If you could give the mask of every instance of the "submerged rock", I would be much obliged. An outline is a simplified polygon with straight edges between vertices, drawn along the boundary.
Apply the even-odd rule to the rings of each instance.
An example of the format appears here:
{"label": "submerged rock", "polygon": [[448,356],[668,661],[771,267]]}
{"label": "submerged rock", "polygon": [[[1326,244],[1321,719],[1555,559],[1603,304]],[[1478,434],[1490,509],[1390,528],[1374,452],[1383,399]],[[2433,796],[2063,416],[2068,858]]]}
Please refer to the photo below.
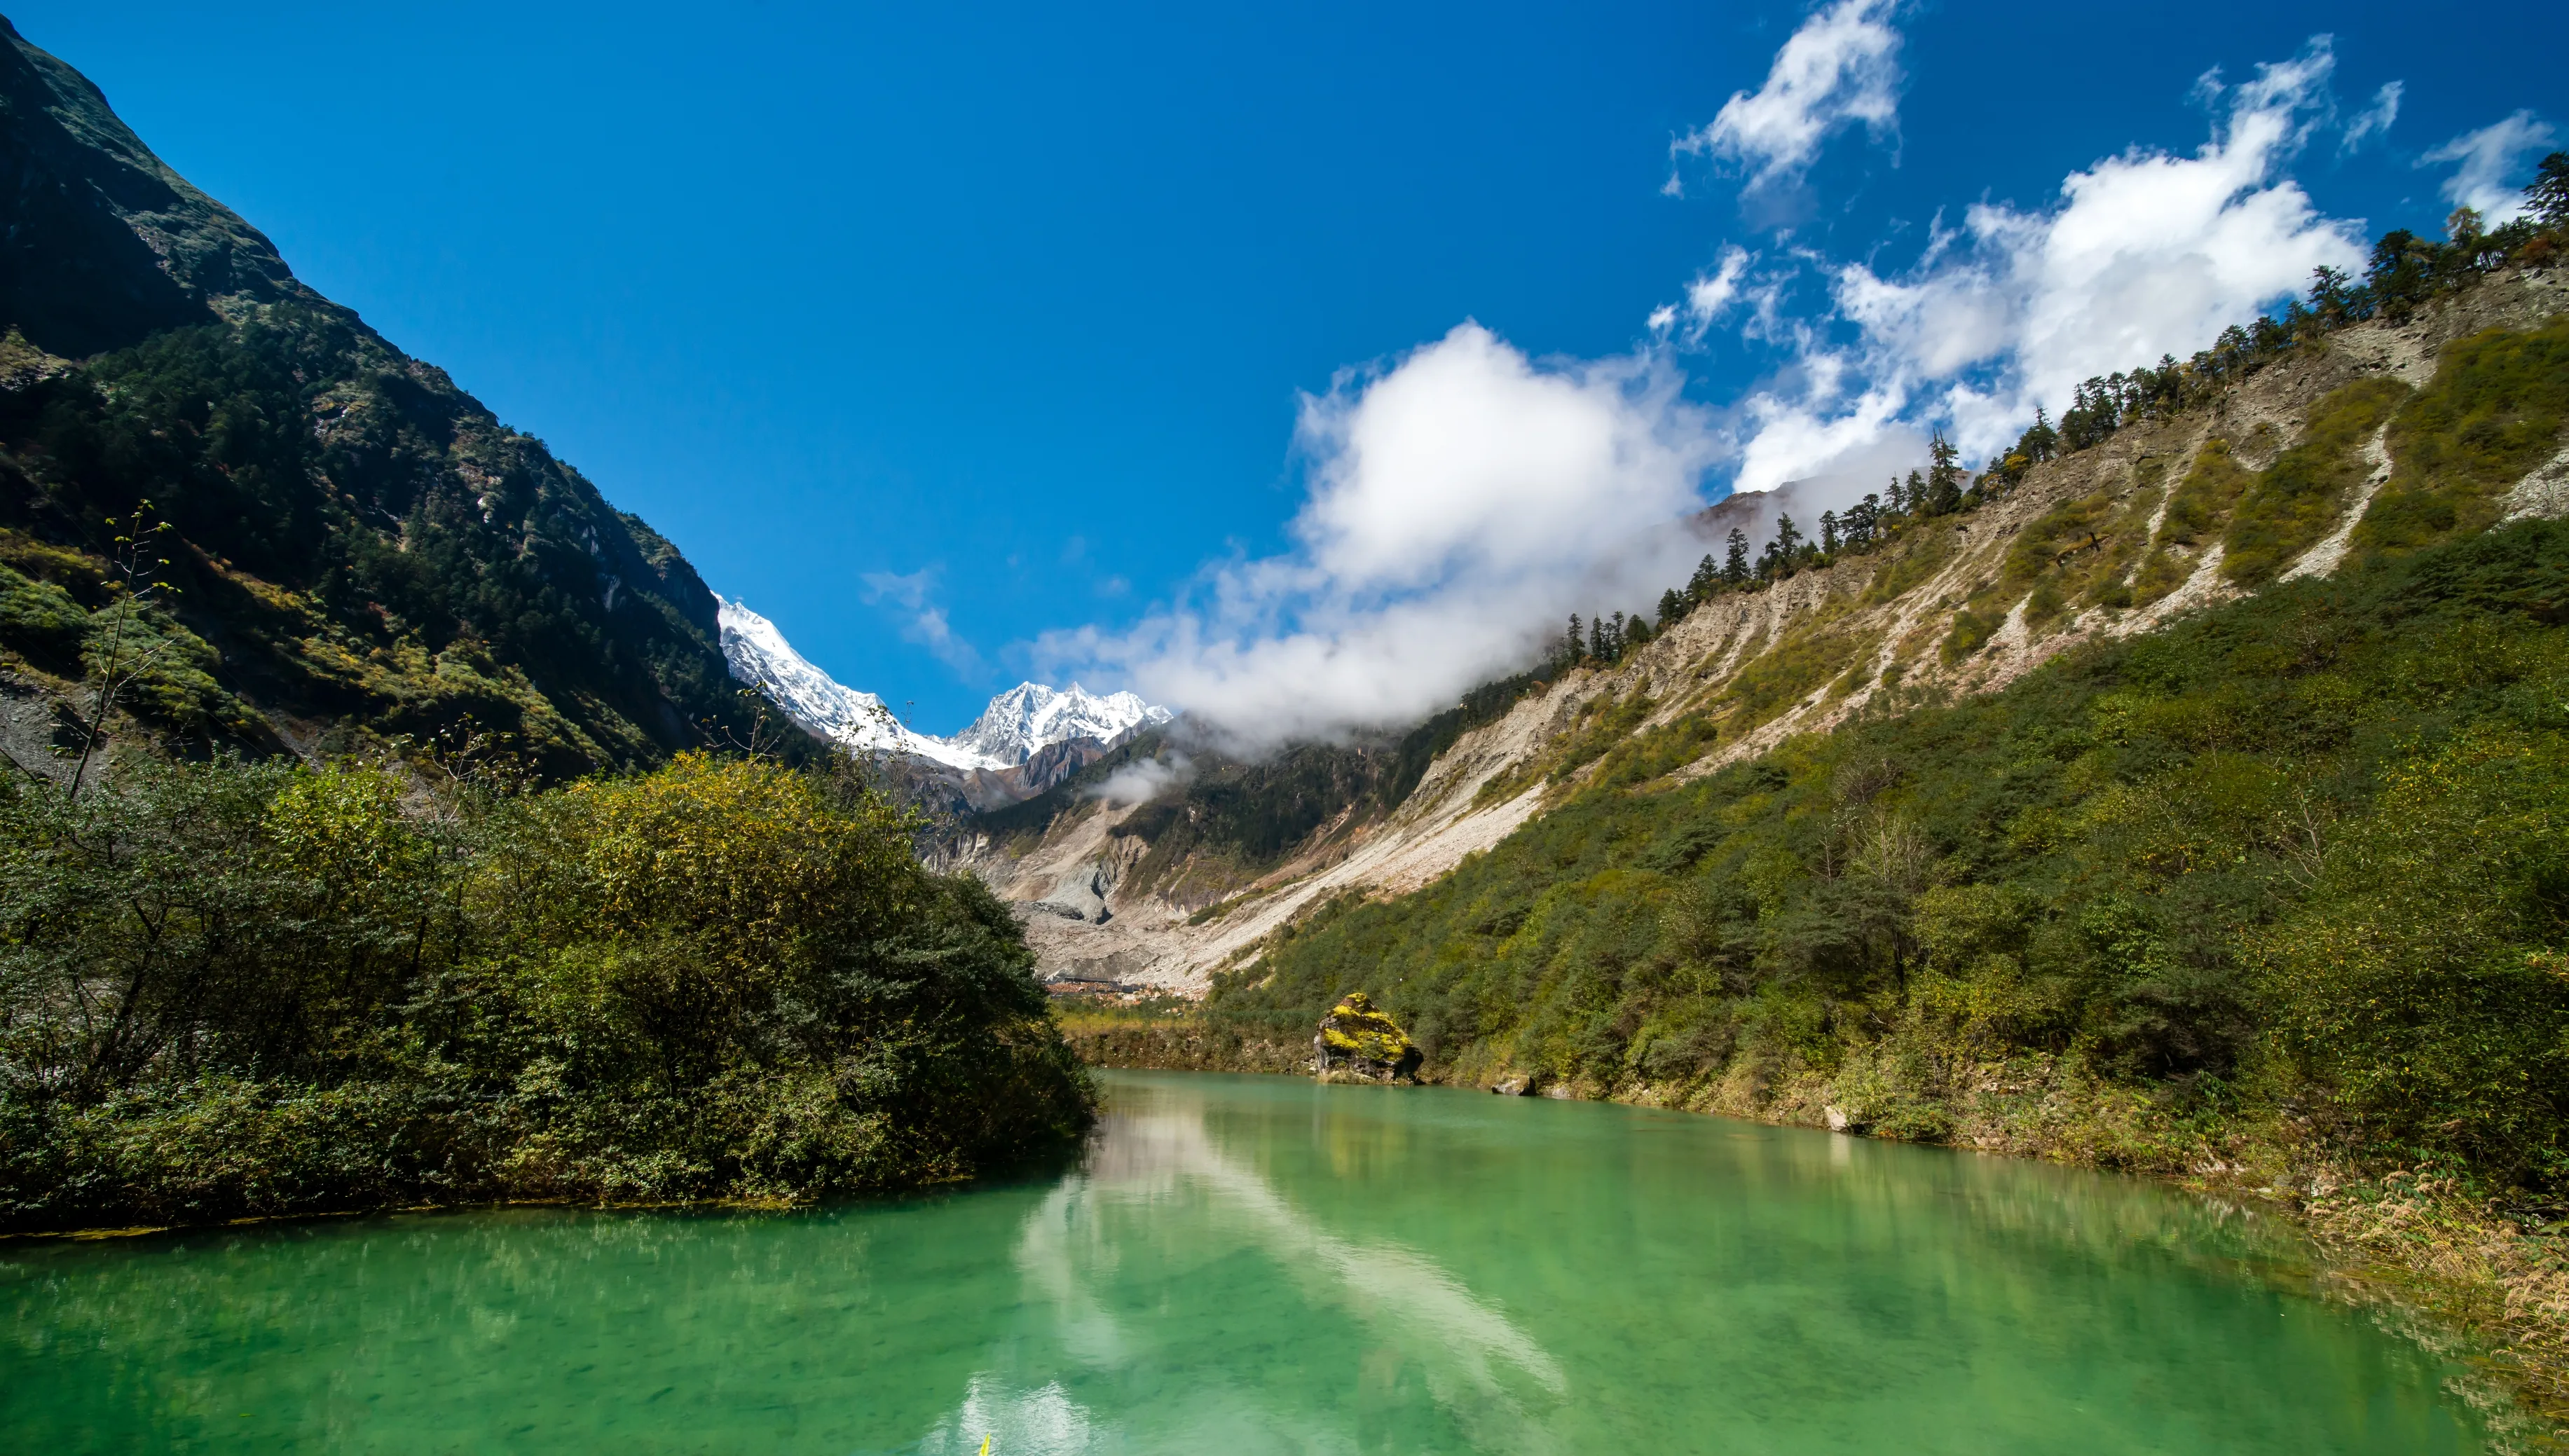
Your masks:
{"label": "submerged rock", "polygon": [[1311,1069],[1323,1080],[1387,1081],[1413,1076],[1424,1057],[1392,1018],[1375,1007],[1366,992],[1349,992],[1323,1019],[1313,1041],[1315,1055]]}

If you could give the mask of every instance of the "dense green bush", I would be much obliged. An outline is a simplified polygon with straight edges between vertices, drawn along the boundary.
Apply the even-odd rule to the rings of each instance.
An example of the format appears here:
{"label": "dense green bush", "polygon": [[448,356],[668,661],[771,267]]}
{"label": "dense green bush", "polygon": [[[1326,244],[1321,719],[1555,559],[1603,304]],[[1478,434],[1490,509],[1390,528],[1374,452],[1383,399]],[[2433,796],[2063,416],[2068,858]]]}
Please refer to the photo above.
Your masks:
{"label": "dense green bush", "polygon": [[1053,1023],[1015,922],[975,880],[928,875],[910,855],[910,822],[863,784],[763,763],[684,756],[657,773],[538,794],[431,793],[381,768],[131,762],[76,804],[47,784],[0,788],[0,1227],[179,1221],[456,1199],[795,1197],[963,1177],[1071,1140],[1090,1117],[1090,1096]]}
{"label": "dense green bush", "polygon": [[1611,1092],[1759,1084],[1797,1071],[1881,1084],[1876,1126],[1915,1137],[1941,1136],[1938,1108],[1974,1064],[2044,1053],[2190,1107],[2233,1107],[2252,1096],[2368,1148],[2441,1151],[2500,1179],[2556,1180],[2569,1143],[2569,524],[2532,523],[2365,564],[2335,579],[2294,579],[2149,636],[2078,649],[1993,696],[1882,711],[1675,788],[1600,783],[1414,896],[1337,905],[1216,987],[1209,1014],[1242,1031],[1311,1024],[1346,989],[1369,989],[1451,1076],[1530,1070]]}

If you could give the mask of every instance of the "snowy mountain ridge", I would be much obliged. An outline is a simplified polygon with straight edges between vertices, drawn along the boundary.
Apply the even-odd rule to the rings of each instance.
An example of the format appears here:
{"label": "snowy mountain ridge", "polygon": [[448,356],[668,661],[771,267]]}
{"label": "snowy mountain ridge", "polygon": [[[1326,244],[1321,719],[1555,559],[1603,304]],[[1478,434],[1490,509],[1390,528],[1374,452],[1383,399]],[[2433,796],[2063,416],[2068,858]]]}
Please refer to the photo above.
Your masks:
{"label": "snowy mountain ridge", "polygon": [[774,623],[737,600],[717,595],[721,647],[734,680],[763,689],[796,722],[818,735],[861,751],[907,754],[962,770],[998,771],[1022,765],[1047,746],[1084,737],[1108,744],[1138,727],[1171,721],[1175,714],[1128,691],[1100,696],[1074,683],[1065,691],[1028,681],[994,698],[974,724],[948,739],[919,733],[903,724],[878,695],[842,685],[794,649]]}
{"label": "snowy mountain ridge", "polygon": [[1065,691],[1027,681],[993,699],[974,724],[944,742],[956,748],[976,752],[1006,764],[1022,764],[1043,747],[1083,737],[1109,744],[1138,727],[1167,723],[1175,716],[1170,710],[1149,704],[1131,691],[1095,696],[1074,681]]}

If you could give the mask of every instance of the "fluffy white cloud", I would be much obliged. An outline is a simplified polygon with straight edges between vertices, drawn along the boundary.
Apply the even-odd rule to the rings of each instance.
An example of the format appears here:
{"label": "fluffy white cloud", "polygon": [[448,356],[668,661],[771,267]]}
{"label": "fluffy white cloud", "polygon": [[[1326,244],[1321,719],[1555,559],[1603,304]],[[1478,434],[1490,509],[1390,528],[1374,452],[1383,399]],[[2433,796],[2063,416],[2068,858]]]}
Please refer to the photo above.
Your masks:
{"label": "fluffy white cloud", "polygon": [[2487,127],[2458,136],[2420,157],[2418,166],[2460,164],[2440,188],[2444,196],[2459,206],[2473,207],[2491,227],[2512,219],[2524,210],[2525,199],[2515,179],[2519,159],[2551,149],[2557,140],[2553,129],[2528,110],[2521,110]]}
{"label": "fluffy white cloud", "polygon": [[1861,454],[1871,435],[1916,434],[1921,418],[1945,419],[1968,456],[1986,455],[2014,436],[2038,402],[2058,412],[2080,380],[2171,355],[2186,357],[2279,296],[2300,289],[2319,265],[2358,269],[2364,259],[2354,225],[2320,215],[2305,190],[2281,172],[2326,115],[2333,57],[2324,36],[2293,61],[2259,67],[2255,79],[2230,88],[2207,76],[2200,91],[2224,109],[2211,140],[2189,157],[2136,149],[2069,175],[2052,206],[2027,211],[1993,202],[1970,207],[1960,236],[1930,248],[1925,262],[1891,277],[1858,262],[1837,267],[1830,281],[1838,316],[1857,329],[1859,343],[1811,349],[1801,376],[1819,382],[1790,397],[1769,395],[1752,402],[1762,427],[1745,448],[1740,486],[1756,490],[1807,471],[1815,454]]}
{"label": "fluffy white cloud", "polygon": [[1300,546],[1287,556],[1228,563],[1207,571],[1190,599],[1150,616],[1128,634],[1060,634],[1039,645],[1043,656],[1118,674],[1152,699],[1189,708],[1249,747],[1412,721],[1448,706],[1466,688],[1523,665],[1556,631],[1563,611],[1648,607],[1705,548],[1677,524],[1701,503],[1700,482],[1721,446],[1703,413],[1681,400],[1676,373],[1649,354],[1592,362],[1535,363],[1481,326],[1468,322],[1378,374],[1345,377],[1326,395],[1304,399],[1298,435],[1309,461],[1310,497],[1292,527]]}
{"label": "fluffy white cloud", "polygon": [[[1752,187],[1797,179],[1815,159],[1825,138],[1840,127],[1859,123],[1879,137],[1895,130],[1902,73],[1897,61],[1902,37],[1890,24],[1892,0],[1842,0],[1808,18],[1777,53],[1765,82],[1756,93],[1735,92],[1709,124],[1674,141],[1670,158],[1707,154],[1737,162],[1750,171]],[[1681,182],[1672,171],[1666,191],[1681,194]]]}
{"label": "fluffy white cloud", "polygon": [[[1793,485],[1797,517],[1844,505],[1923,461],[1929,429],[1943,427],[1973,460],[2012,440],[2040,402],[2058,411],[2080,379],[2200,349],[2325,266],[2360,268],[2359,224],[2324,217],[2284,169],[2334,115],[2329,40],[2319,36],[2298,56],[2232,86],[2209,74],[2198,89],[2216,116],[2209,141],[2188,155],[2136,148],[2069,174],[2048,205],[1977,204],[1903,270],[1731,246],[1649,319],[1652,343],[1636,354],[1600,361],[1534,361],[1468,322],[1381,371],[1342,377],[1327,395],[1304,400],[1299,431],[1310,486],[1288,554],[1210,567],[1187,596],[1124,633],[1057,633],[1037,646],[1054,663],[1122,676],[1154,699],[1192,710],[1251,747],[1414,721],[1534,656],[1566,611],[1648,607],[1708,546],[1680,526],[1715,465],[1744,493]],[[1752,188],[1803,169],[1833,126],[1892,126],[1899,75],[1888,4],[1842,0],[1794,33],[1759,93],[1734,96],[1712,123],[1677,144],[1749,163]],[[1687,404],[1676,362],[1719,323],[1779,359],[1766,382],[1718,411]],[[2450,148],[2466,176],[2484,154],[2518,157],[2538,125],[2522,115]],[[2352,128],[2375,136],[2397,111],[2395,82]]]}

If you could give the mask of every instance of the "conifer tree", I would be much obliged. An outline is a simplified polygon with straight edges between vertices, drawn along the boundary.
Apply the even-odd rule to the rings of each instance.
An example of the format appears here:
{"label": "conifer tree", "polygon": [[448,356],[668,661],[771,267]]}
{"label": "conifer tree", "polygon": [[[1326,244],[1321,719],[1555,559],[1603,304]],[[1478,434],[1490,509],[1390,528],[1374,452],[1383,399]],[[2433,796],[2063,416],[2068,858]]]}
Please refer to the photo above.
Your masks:
{"label": "conifer tree", "polygon": [[1824,511],[1820,519],[1821,534],[1819,544],[1820,552],[1834,557],[1840,546],[1839,519],[1835,511]]}
{"label": "conifer tree", "polygon": [[1684,615],[1688,597],[1671,587],[1663,593],[1658,605],[1657,627],[1661,632],[1672,625]]}
{"label": "conifer tree", "polygon": [[1959,464],[1959,451],[1939,430],[1934,432],[1931,441],[1931,466],[1928,479],[1927,513],[1934,515],[1948,515],[1962,509],[1962,471]]}
{"label": "conifer tree", "polygon": [[1691,599],[1698,602],[1708,599],[1722,579],[1720,571],[1711,555],[1707,553],[1702,559],[1689,581],[1686,593]]}
{"label": "conifer tree", "polygon": [[1723,571],[1723,579],[1734,586],[1744,584],[1751,576],[1749,543],[1742,530],[1734,527],[1727,535],[1726,561]]}
{"label": "conifer tree", "polygon": [[2536,180],[2524,189],[2527,200],[2527,214],[2543,228],[2569,229],[2569,152],[2553,152],[2538,165]]}
{"label": "conifer tree", "polygon": [[1582,619],[1578,613],[1574,612],[1569,616],[1568,629],[1562,651],[1562,661],[1565,668],[1575,666],[1581,661],[1586,652]]}
{"label": "conifer tree", "polygon": [[1592,660],[1601,664],[1611,661],[1606,620],[1601,616],[1592,620],[1590,624],[1590,646],[1589,655]]}

